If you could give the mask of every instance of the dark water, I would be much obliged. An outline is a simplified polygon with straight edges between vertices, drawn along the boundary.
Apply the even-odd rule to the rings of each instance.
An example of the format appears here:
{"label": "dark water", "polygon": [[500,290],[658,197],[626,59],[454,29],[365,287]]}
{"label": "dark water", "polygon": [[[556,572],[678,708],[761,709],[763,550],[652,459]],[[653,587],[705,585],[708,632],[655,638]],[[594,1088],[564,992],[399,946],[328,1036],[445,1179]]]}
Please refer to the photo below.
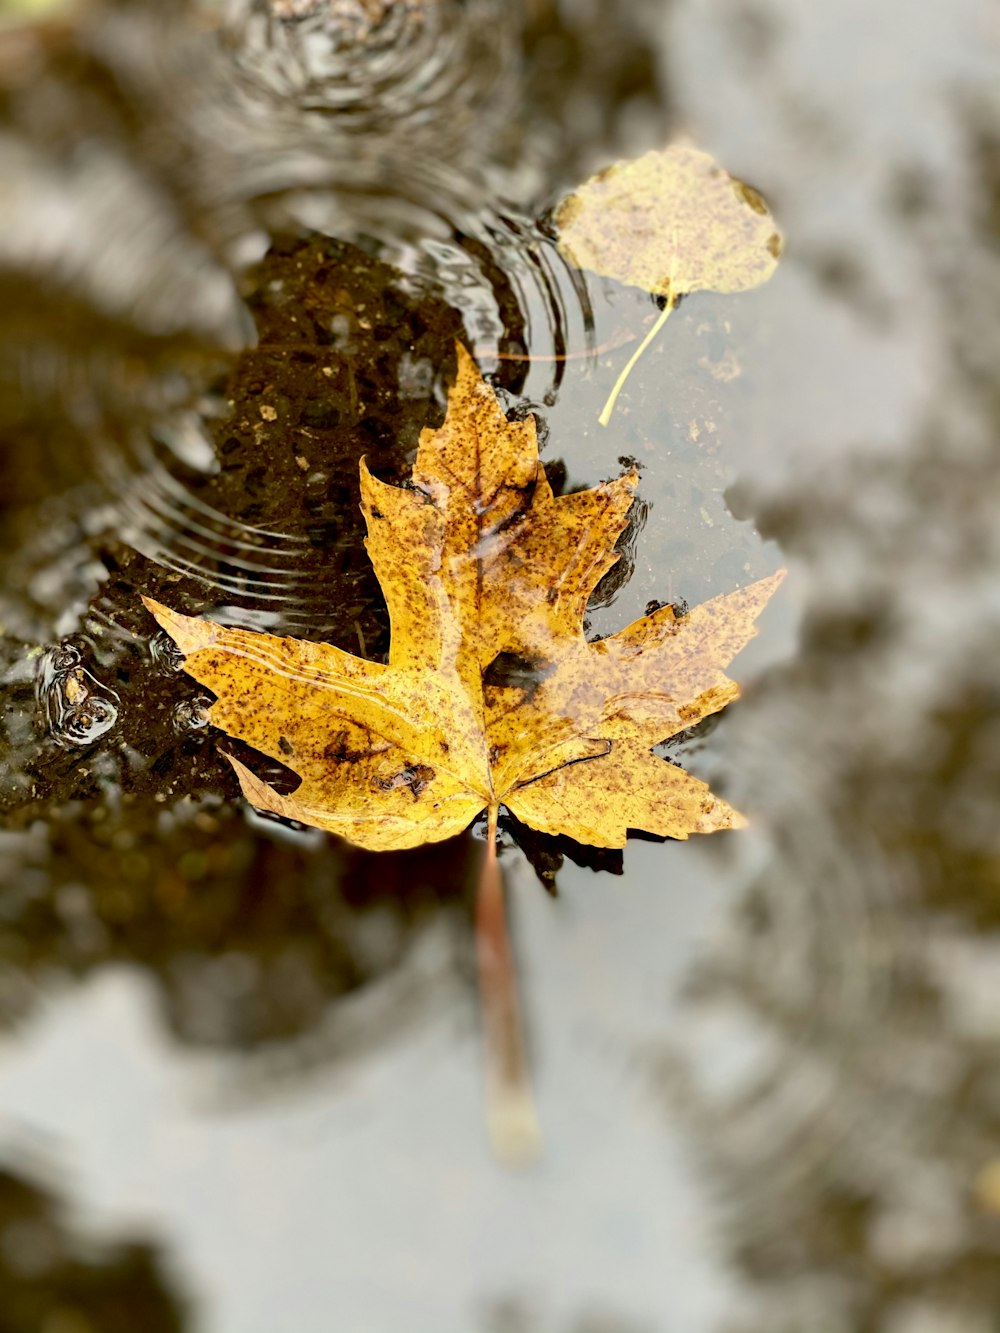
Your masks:
{"label": "dark water", "polygon": [[[0,1333],[276,1333],[985,1333],[1000,1328],[1000,581],[1000,111],[997,14],[984,0],[949,6],[660,3],[358,3],[156,7],[134,3],[63,7],[49,25],[0,27],[0,1182]],[[476,837],[400,855],[370,856],[247,813],[204,711],[208,702],[142,608],[138,595],[378,656],[388,646],[385,610],[361,544],[357,459],[391,480],[407,476],[421,427],[440,422],[458,336],[469,344],[511,413],[537,412],[549,475],[568,490],[641,464],[640,501],[619,562],[588,612],[593,634],[628,624],[653,599],[700,601],[785,565],[791,573],[735,669],[746,698],[684,747],[682,760],[752,818],[749,831],[679,844],[633,839],[620,859],[506,828],[504,854],[545,1145],[538,1164],[517,1174],[495,1163],[485,1143],[471,930]],[[644,293],[567,269],[544,222],[551,203],[595,168],[683,133],[765,194],[788,242],[777,276],[758,292],[687,297],[631,378],[607,431],[595,419],[630,347],[657,313]]]}

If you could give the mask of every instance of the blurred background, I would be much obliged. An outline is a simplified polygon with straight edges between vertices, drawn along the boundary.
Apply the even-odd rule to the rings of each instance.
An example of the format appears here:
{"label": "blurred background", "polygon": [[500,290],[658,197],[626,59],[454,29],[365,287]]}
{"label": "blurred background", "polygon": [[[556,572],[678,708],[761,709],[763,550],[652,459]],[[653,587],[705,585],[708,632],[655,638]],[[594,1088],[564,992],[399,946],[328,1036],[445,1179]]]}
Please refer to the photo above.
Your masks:
{"label": "blurred background", "polygon": [[[986,0],[924,6],[853,0],[506,0],[0,0],[0,1333],[330,1333],[997,1333],[1000,1305],[1000,11]],[[494,1161],[484,1136],[471,906],[482,828],[442,846],[375,857],[246,810],[199,691],[138,597],[379,657],[389,644],[385,608],[361,544],[357,460],[391,480],[408,475],[421,428],[441,418],[460,337],[513,415],[537,414],[544,462],[557,489],[586,487],[636,460],[642,481],[621,556],[587,610],[592,635],[623,627],[655,599],[696,603],[784,566],[790,573],[734,671],[745,698],[669,750],[751,817],[750,830],[682,843],[635,838],[620,856],[504,826],[503,853],[544,1144],[537,1163],[516,1173]],[[568,267],[553,242],[552,205],[595,169],[685,135],[765,195],[787,249],[771,283],[746,295],[691,294],[632,374],[606,431],[595,419],[629,351],[659,313],[649,295]]]}

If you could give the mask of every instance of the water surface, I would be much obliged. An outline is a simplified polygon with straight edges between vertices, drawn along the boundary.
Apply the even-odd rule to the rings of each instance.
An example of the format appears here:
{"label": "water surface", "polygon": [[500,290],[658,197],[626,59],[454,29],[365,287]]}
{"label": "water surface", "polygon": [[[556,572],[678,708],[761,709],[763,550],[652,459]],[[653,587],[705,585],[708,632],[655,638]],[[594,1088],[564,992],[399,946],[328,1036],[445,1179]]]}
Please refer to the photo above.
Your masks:
{"label": "water surface", "polygon": [[[210,5],[170,19],[132,3],[2,46],[0,401],[3,749],[0,753],[0,1319],[18,1333],[158,1328],[206,1333],[397,1333],[986,1333],[1000,1302],[1000,1168],[997,569],[1000,171],[996,16],[983,0],[917,13],[902,4],[673,4],[471,6],[464,19],[443,1],[267,16],[262,6],[228,26]],[[503,849],[545,1147],[537,1165],[515,1174],[491,1158],[484,1131],[469,907],[477,840],[375,858],[245,812],[199,692],[141,607],[139,593],[252,627],[328,640],[375,657],[388,646],[384,607],[360,543],[357,459],[394,481],[407,475],[421,427],[440,423],[456,336],[469,344],[511,413],[537,412],[550,476],[569,490],[641,464],[640,501],[618,565],[588,611],[592,634],[623,627],[653,599],[698,602],[786,565],[791,573],[735,670],[746,697],[678,756],[752,818],[750,831],[681,843],[632,839],[620,861],[545,840]],[[683,133],[763,192],[783,227],[788,249],[771,283],[745,296],[691,295],[633,374],[607,431],[595,419],[625,356],[658,311],[644,293],[568,270],[545,227],[546,209],[592,169]]]}

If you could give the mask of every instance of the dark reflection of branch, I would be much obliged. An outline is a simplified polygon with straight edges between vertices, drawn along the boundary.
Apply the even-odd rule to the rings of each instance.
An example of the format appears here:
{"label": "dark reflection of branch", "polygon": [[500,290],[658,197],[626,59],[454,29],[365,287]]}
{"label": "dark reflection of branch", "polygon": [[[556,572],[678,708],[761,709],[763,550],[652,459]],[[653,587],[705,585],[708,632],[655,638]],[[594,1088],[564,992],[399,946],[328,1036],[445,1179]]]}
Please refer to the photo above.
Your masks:
{"label": "dark reflection of branch", "polygon": [[466,842],[378,856],[345,848],[320,835],[271,834],[233,804],[205,797],[166,805],[144,798],[128,800],[121,814],[97,798],[53,808],[49,833],[37,826],[21,835],[8,834],[0,857],[0,878],[7,886],[0,937],[7,979],[0,996],[0,1021],[11,1022],[33,1001],[35,981],[56,971],[81,977],[115,959],[143,965],[162,988],[167,1022],[184,1042],[239,1051],[300,1038],[324,1026],[332,1002],[352,995],[399,966],[430,923],[452,920],[458,930],[466,930],[467,889],[474,872],[474,847]]}
{"label": "dark reflection of branch", "polygon": [[[745,724],[744,759],[773,832],[772,855],[743,904],[731,935],[690,981],[688,1017],[702,1053],[664,1061],[665,1079],[687,1115],[717,1195],[730,1252],[750,1284],[746,1312],[726,1325],[727,1333],[795,1333],[818,1326],[858,1333],[931,1328],[967,1333],[994,1327],[1000,1302],[1000,1053],[997,1041],[1000,902],[1000,687],[1000,611],[995,594],[1000,480],[1000,432],[997,216],[1000,164],[995,135],[973,122],[970,153],[980,173],[980,194],[965,217],[950,195],[900,216],[915,238],[963,234],[940,304],[942,361],[934,408],[905,450],[802,476],[756,508],[761,525],[814,579],[798,660],[772,673]],[[937,248],[929,251],[929,270],[938,272]]]}
{"label": "dark reflection of branch", "polygon": [[134,1238],[125,1243],[98,1242],[66,1224],[60,1199],[40,1185],[0,1167],[0,1325],[5,1333],[42,1333],[45,1329],[92,1330],[102,1333],[181,1333],[187,1325],[185,1303],[170,1287],[158,1249],[148,1241]]}

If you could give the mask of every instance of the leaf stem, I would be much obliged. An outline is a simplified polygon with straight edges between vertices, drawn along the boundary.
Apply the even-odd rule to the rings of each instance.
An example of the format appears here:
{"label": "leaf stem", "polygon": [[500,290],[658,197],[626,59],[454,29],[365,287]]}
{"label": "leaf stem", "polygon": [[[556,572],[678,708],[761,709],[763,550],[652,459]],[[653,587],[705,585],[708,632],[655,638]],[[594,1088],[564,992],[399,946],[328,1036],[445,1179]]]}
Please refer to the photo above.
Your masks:
{"label": "leaf stem", "polygon": [[599,416],[599,423],[604,426],[608,425],[618,397],[629,375],[641,356],[664,325],[675,305],[675,300],[672,295],[645,337],[633,353],[618,378]]}
{"label": "leaf stem", "polygon": [[487,847],[479,882],[476,909],[476,946],[485,1054],[487,1128],[495,1150],[502,1159],[512,1163],[525,1163],[537,1154],[540,1142],[529,1068],[524,1045],[515,972],[506,925],[503,882],[498,860],[496,833],[498,805],[490,805]]}

